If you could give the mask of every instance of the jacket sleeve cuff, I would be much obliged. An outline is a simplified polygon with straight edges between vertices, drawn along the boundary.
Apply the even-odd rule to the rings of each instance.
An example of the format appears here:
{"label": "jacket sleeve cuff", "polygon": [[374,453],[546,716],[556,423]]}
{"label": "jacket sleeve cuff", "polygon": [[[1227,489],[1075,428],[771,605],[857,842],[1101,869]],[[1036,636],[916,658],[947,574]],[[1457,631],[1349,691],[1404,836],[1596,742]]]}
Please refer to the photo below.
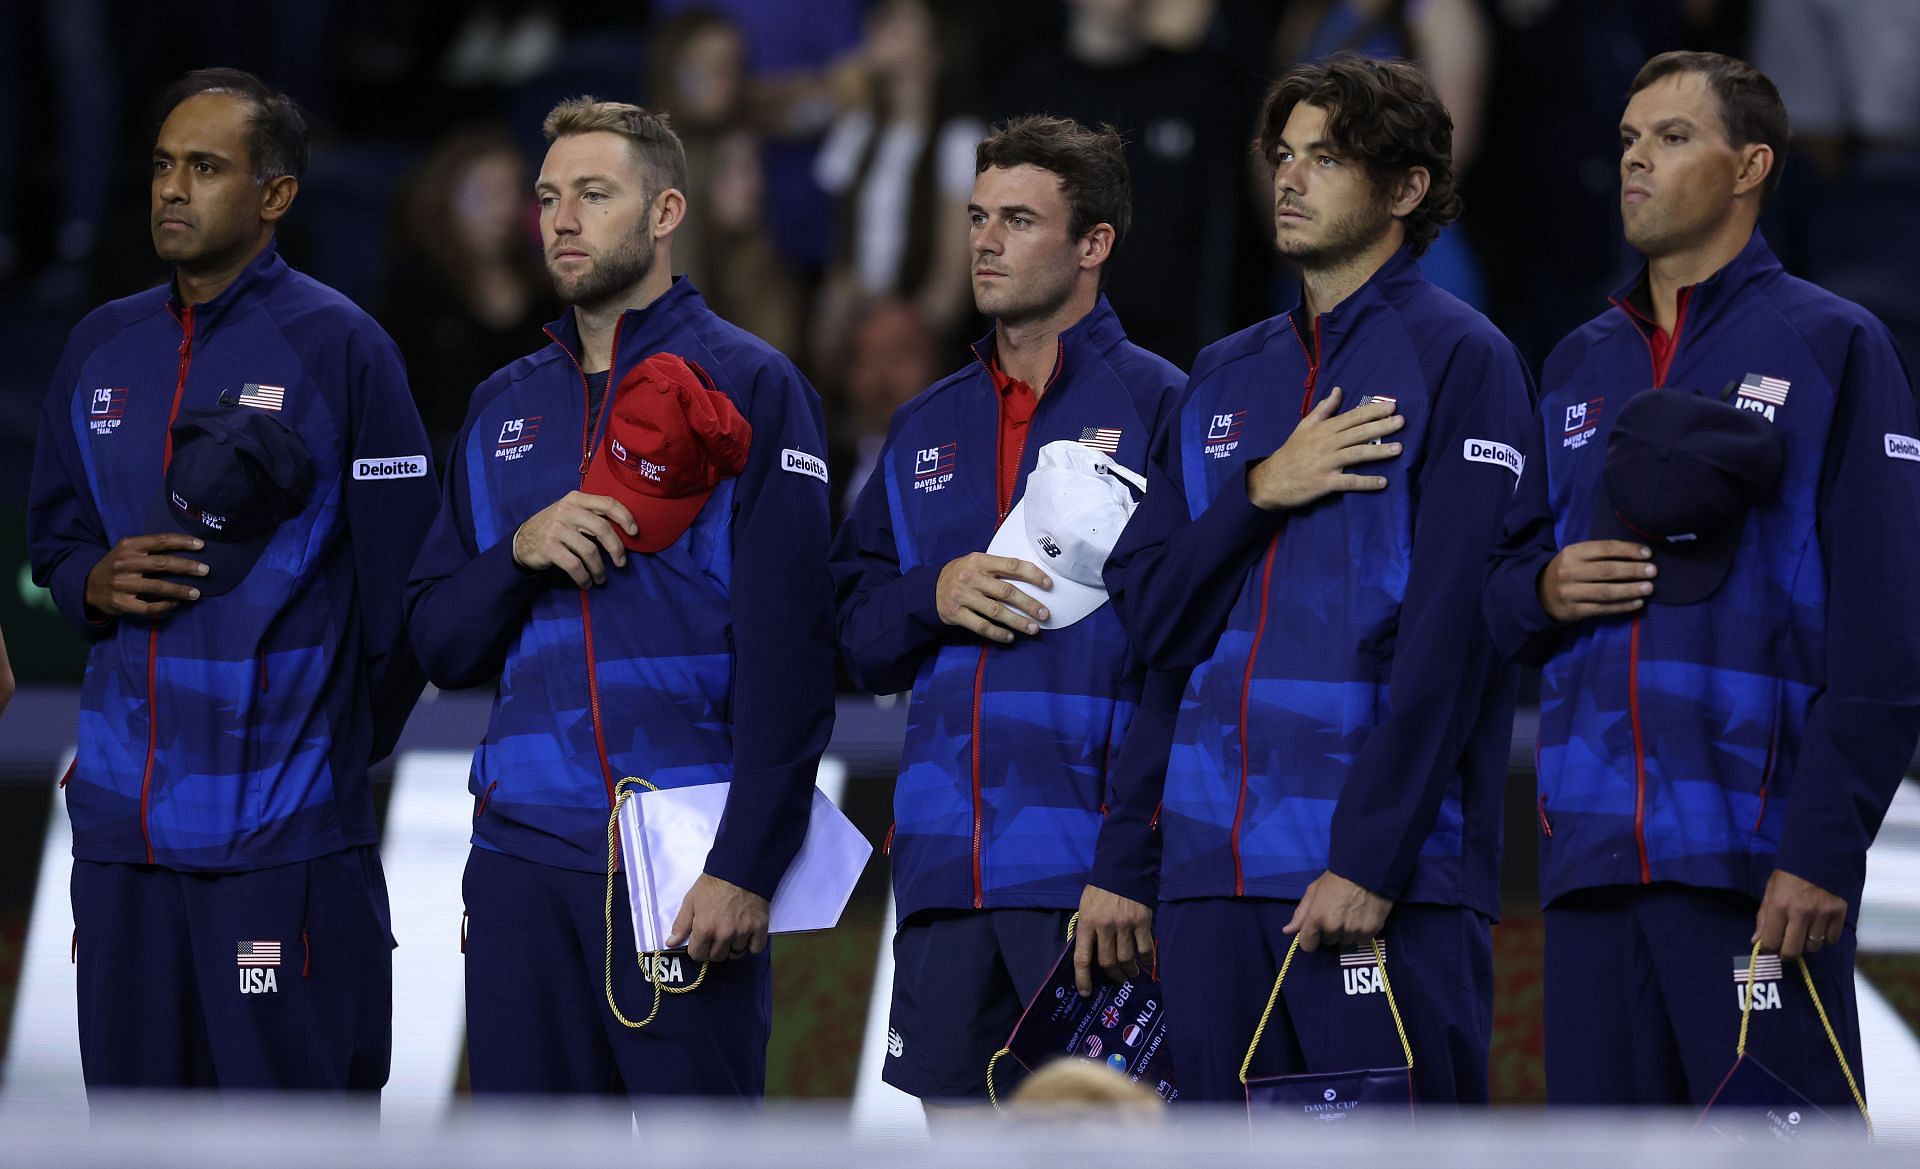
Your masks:
{"label": "jacket sleeve cuff", "polygon": [[[1396,859],[1383,850],[1370,850],[1353,845],[1345,845],[1337,838],[1330,843],[1328,871],[1388,900],[1397,902],[1404,893],[1404,888],[1411,865],[1396,865]],[[1406,869],[1408,873],[1394,874],[1394,868]]]}
{"label": "jacket sleeve cuff", "polygon": [[1148,824],[1111,818],[1103,825],[1097,841],[1094,861],[1088,880],[1089,884],[1149,906],[1155,905],[1158,898],[1161,845],[1159,833]]}
{"label": "jacket sleeve cuff", "polygon": [[97,642],[112,635],[117,625],[116,618],[99,617],[90,612],[85,603],[86,580],[98,558],[89,559],[84,550],[76,548],[50,577],[49,588],[57,608],[88,642]]}

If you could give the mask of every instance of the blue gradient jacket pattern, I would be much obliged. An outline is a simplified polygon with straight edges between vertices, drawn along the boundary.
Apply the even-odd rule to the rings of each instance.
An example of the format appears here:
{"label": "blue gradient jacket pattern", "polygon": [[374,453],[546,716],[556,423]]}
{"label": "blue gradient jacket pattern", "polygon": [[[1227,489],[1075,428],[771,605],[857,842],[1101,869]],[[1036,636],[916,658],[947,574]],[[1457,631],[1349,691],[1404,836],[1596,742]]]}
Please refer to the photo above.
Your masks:
{"label": "blue gradient jacket pattern", "polygon": [[[1847,899],[1857,911],[1867,849],[1920,736],[1920,622],[1912,597],[1920,572],[1920,448],[1909,381],[1885,328],[1861,308],[1786,274],[1757,232],[1740,255],[1713,277],[1684,291],[1664,380],[1653,365],[1647,324],[1632,292],[1563,341],[1546,364],[1540,413],[1529,437],[1529,462],[1490,580],[1485,613],[1503,649],[1543,668],[1538,758],[1543,900],[1586,887],[1669,881],[1760,895],[1776,865]],[[1706,394],[1766,414],[1786,438],[1786,464],[1775,499],[1750,514],[1728,580],[1709,599],[1687,606],[1648,605],[1638,616],[1555,624],[1540,605],[1536,581],[1555,550],[1587,539],[1611,424],[1634,394]]]}
{"label": "blue gradient jacket pattern", "polygon": [[[1164,786],[1122,793],[1135,808],[1161,801],[1162,900],[1229,895],[1295,899],[1326,869],[1392,899],[1459,905],[1496,915],[1501,791],[1509,753],[1513,675],[1498,666],[1477,611],[1486,558],[1520,471],[1516,450],[1531,410],[1530,382],[1514,349],[1483,317],[1429,283],[1403,249],[1340,305],[1310,321],[1298,311],[1259,324],[1203,350],[1173,422],[1156,438],[1146,502],[1122,537],[1105,573],[1122,620],[1156,670],[1189,672],[1173,721]],[[1386,491],[1332,495],[1294,511],[1266,512],[1247,499],[1248,466],[1282,447],[1307,412],[1337,386],[1346,412],[1370,395],[1393,398],[1405,420],[1398,457],[1352,470],[1387,477]]]}
{"label": "blue gradient jacket pattern", "polygon": [[[663,788],[719,782],[733,783],[707,872],[769,897],[803,841],[814,780],[832,725],[832,600],[827,572],[828,487],[811,469],[824,465],[824,428],[818,395],[784,355],[714,314],[683,276],[651,304],[625,313],[616,330],[610,382],[599,417],[590,420],[573,312],[548,328],[550,344],[499,371],[476,390],[452,453],[442,509],[415,564],[406,599],[410,633],[432,680],[445,687],[472,686],[500,674],[490,724],[471,764],[475,845],[538,863],[584,871],[606,871],[608,817],[617,780],[637,775]],[[629,553],[624,568],[607,563],[607,584],[582,590],[560,571],[522,572],[512,559],[512,537],[522,523],[578,487],[621,379],[636,363],[668,351],[702,367],[753,427],[747,466],[737,478],[721,481],[681,539],[657,554]]]}
{"label": "blue gradient jacket pattern", "polygon": [[[896,822],[891,851],[898,914],[931,908],[1073,907],[1093,868],[1095,843],[1144,675],[1110,604],[1072,625],[1001,645],[940,621],[935,588],[941,568],[956,558],[986,549],[998,525],[999,396],[990,368],[992,336],[975,346],[976,361],[928,388],[897,412],[877,467],[842,528],[833,553],[842,655],[858,685],[879,693],[913,690],[895,797]],[[1034,412],[1019,464],[1015,504],[1043,446],[1096,428],[1119,431],[1115,462],[1139,470],[1152,432],[1172,404],[1181,380],[1178,369],[1127,341],[1119,321],[1103,297],[1089,315],[1061,334],[1056,370]],[[1151,886],[1115,872],[1103,884],[1151,901]]]}
{"label": "blue gradient jacket pattern", "polygon": [[[411,554],[432,518],[436,497],[427,439],[410,395],[400,355],[383,330],[346,298],[288,267],[269,245],[218,298],[182,307],[166,285],[105,305],[74,328],[41,415],[31,492],[28,539],[35,578],[91,644],[83,686],[76,762],[66,789],[76,858],[215,872],[244,871],[300,861],[377,840],[366,769],[389,752],[424,681],[403,633],[401,591]],[[171,422],[181,412],[240,397],[252,385],[284,389],[280,418],[305,442],[317,476],[307,507],[281,527],[240,585],[150,619],[95,620],[84,604],[86,576],[116,541],[151,532],[150,510],[162,496]]]}

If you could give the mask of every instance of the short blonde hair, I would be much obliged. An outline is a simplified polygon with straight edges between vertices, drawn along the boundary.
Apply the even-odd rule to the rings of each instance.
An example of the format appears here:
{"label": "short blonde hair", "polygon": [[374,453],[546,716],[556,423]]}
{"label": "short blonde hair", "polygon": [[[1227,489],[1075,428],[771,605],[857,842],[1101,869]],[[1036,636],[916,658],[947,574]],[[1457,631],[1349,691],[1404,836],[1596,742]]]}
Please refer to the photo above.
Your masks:
{"label": "short blonde hair", "polygon": [[1144,1118],[1156,1116],[1165,1104],[1153,1090],[1100,1063],[1071,1057],[1064,1057],[1052,1061],[1024,1080],[1013,1095],[1012,1109],[1022,1113],[1097,1111],[1112,1116],[1129,1115]]}
{"label": "short blonde hair", "polygon": [[627,139],[650,185],[649,197],[670,187],[687,193],[688,169],[683,143],[669,125],[667,115],[628,103],[596,100],[591,94],[560,102],[549,112],[543,124],[543,134],[550,143],[564,137],[597,132],[611,132]]}

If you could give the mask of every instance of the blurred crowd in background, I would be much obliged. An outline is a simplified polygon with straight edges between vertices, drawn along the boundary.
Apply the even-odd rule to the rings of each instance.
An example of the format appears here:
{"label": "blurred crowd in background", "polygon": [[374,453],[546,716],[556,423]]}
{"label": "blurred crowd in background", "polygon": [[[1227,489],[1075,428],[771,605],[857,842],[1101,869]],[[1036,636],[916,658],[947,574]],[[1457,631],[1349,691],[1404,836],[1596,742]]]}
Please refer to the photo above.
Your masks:
{"label": "blurred crowd in background", "polygon": [[1291,65],[1343,49],[1410,58],[1427,70],[1452,111],[1467,214],[1422,260],[1433,279],[1486,312],[1535,364],[1637,267],[1618,232],[1616,125],[1629,81],[1648,56],[1673,48],[1715,49],[1751,60],[1781,86],[1796,132],[1783,184],[1762,225],[1788,268],[1872,309],[1912,356],[1920,343],[1920,3],[1913,0],[652,0],[507,3],[440,0],[202,0],[180,7],[112,0],[19,0],[0,45],[0,565],[0,612],[22,680],[77,679],[80,647],[25,580],[21,516],[37,416],[66,331],[95,304],[163,281],[147,230],[147,157],[163,87],[189,68],[219,64],[254,70],[301,101],[313,120],[314,158],[279,244],[289,261],[368,307],[401,346],[424,421],[444,451],[480,379],[543,343],[539,327],[560,312],[542,266],[532,182],[544,150],[539,122],[556,100],[585,93],[663,108],[688,147],[691,210],[673,253],[717,311],[792,354],[824,396],[832,437],[836,504],[843,507],[866,478],[895,407],[969,358],[963,345],[986,329],[970,303],[965,213],[976,142],[996,119],[1044,110],[1123,131],[1134,182],[1134,225],[1112,268],[1107,292],[1134,340],[1185,367],[1205,344],[1289,306],[1296,289],[1271,252],[1267,181],[1246,147],[1264,88]]}

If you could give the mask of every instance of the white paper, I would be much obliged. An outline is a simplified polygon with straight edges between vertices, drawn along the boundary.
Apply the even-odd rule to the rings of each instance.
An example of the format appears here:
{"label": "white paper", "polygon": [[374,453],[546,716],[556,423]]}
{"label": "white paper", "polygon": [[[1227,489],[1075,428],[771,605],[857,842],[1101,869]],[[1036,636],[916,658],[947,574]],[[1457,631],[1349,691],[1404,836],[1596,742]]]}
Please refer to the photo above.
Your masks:
{"label": "white paper", "polygon": [[[620,805],[619,826],[623,861],[638,951],[662,951],[687,892],[702,872],[717,833],[730,784],[722,783],[656,790],[638,790]],[[774,893],[770,911],[772,933],[826,929],[836,924],[872,851],[870,843],[818,788],[814,790],[805,842]]]}

